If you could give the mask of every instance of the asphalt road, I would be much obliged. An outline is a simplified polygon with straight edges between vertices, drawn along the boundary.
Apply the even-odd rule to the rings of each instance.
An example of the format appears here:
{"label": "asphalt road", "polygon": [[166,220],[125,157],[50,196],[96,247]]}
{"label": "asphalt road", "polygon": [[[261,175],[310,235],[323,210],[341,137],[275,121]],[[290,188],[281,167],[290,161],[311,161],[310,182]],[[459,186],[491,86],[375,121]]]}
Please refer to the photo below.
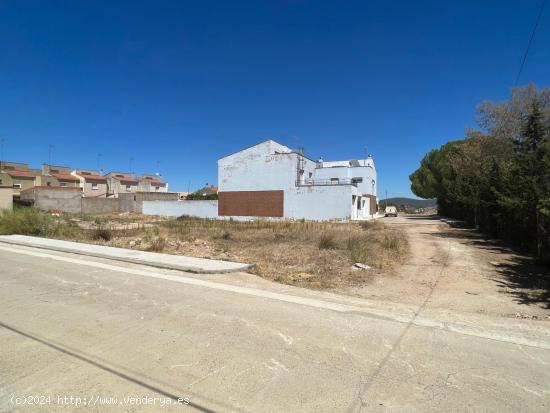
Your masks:
{"label": "asphalt road", "polygon": [[9,411],[155,411],[333,412],[338,411],[439,411],[550,412],[550,330],[500,322],[488,333],[484,325],[459,328],[422,318],[421,308],[395,313],[379,310],[365,301],[250,281],[250,276],[230,275],[202,276],[37,249],[0,245],[0,412]]}

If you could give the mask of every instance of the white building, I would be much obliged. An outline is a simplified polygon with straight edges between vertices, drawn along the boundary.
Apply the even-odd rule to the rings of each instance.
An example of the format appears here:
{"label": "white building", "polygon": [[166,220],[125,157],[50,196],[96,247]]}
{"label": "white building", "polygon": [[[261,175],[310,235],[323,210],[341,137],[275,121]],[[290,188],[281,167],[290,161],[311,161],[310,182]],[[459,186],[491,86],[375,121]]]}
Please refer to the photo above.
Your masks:
{"label": "white building", "polygon": [[218,191],[219,201],[218,208],[219,216],[252,217],[273,217],[291,219],[324,220],[347,220],[368,219],[376,213],[376,171],[373,159],[328,162],[311,160],[302,153],[291,149],[272,140],[268,140],[218,160]]}

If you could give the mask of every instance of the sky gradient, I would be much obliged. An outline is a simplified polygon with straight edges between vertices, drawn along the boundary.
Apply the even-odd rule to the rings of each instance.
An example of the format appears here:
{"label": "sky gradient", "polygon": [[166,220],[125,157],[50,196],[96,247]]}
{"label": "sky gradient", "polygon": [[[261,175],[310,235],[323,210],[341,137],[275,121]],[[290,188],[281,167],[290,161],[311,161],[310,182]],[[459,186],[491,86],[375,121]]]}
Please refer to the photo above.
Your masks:
{"label": "sky gradient", "polygon": [[[127,171],[133,156],[133,172],[156,172],[156,160],[171,190],[188,191],[217,181],[216,159],[270,137],[290,147],[303,147],[309,157],[329,160],[365,157],[366,150],[374,156],[379,176],[379,196],[411,196],[408,177],[427,151],[451,139],[461,138],[466,127],[475,127],[475,106],[484,99],[501,100],[508,98],[542,0],[511,1],[307,1],[303,0],[207,1],[50,1],[0,0],[0,131],[6,160],[26,162],[36,166],[48,161],[48,146],[53,144],[52,164],[97,168],[97,153],[102,153],[101,169]],[[546,9],[518,84],[533,82],[543,88],[550,84],[550,7]]]}

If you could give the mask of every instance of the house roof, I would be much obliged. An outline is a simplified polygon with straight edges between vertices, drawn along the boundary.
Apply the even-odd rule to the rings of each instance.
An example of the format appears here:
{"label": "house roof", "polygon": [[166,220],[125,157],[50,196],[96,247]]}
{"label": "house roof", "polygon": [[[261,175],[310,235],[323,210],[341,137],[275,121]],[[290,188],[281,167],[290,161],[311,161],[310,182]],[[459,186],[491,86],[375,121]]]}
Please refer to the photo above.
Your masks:
{"label": "house roof", "polygon": [[91,181],[106,182],[106,178],[100,175],[89,174],[85,174],[77,173],[77,175],[83,178],[87,181]]}
{"label": "house roof", "polygon": [[126,174],[122,174],[118,173],[120,174],[111,174],[110,177],[119,181],[125,184],[136,185],[138,184],[138,180],[134,177],[130,175]]}
{"label": "house roof", "polygon": [[5,170],[4,172],[11,176],[11,177],[24,178],[34,178],[36,177],[34,173],[26,171],[12,170]]}
{"label": "house roof", "polygon": [[198,190],[197,192],[204,194],[217,194],[218,192],[218,187],[211,186],[207,187],[204,187]]}
{"label": "house roof", "polygon": [[75,182],[79,181],[79,178],[73,175],[64,173],[53,173],[50,175],[61,181],[68,181]]}
{"label": "house roof", "polygon": [[167,183],[157,180],[148,180],[149,183],[154,186],[165,186],[166,184]]}

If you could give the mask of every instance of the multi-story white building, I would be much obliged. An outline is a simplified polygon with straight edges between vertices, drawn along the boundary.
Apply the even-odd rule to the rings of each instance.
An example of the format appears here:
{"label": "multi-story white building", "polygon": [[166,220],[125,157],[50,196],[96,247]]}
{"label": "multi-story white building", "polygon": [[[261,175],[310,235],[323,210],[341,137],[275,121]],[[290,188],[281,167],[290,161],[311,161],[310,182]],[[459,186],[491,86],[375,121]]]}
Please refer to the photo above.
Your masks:
{"label": "multi-story white building", "polygon": [[218,176],[219,216],[252,217],[274,217],[292,219],[325,220],[358,220],[371,218],[377,212],[376,189],[376,171],[372,157],[360,160],[326,162],[310,160],[300,151],[293,150],[272,140],[268,140],[218,160]]}

